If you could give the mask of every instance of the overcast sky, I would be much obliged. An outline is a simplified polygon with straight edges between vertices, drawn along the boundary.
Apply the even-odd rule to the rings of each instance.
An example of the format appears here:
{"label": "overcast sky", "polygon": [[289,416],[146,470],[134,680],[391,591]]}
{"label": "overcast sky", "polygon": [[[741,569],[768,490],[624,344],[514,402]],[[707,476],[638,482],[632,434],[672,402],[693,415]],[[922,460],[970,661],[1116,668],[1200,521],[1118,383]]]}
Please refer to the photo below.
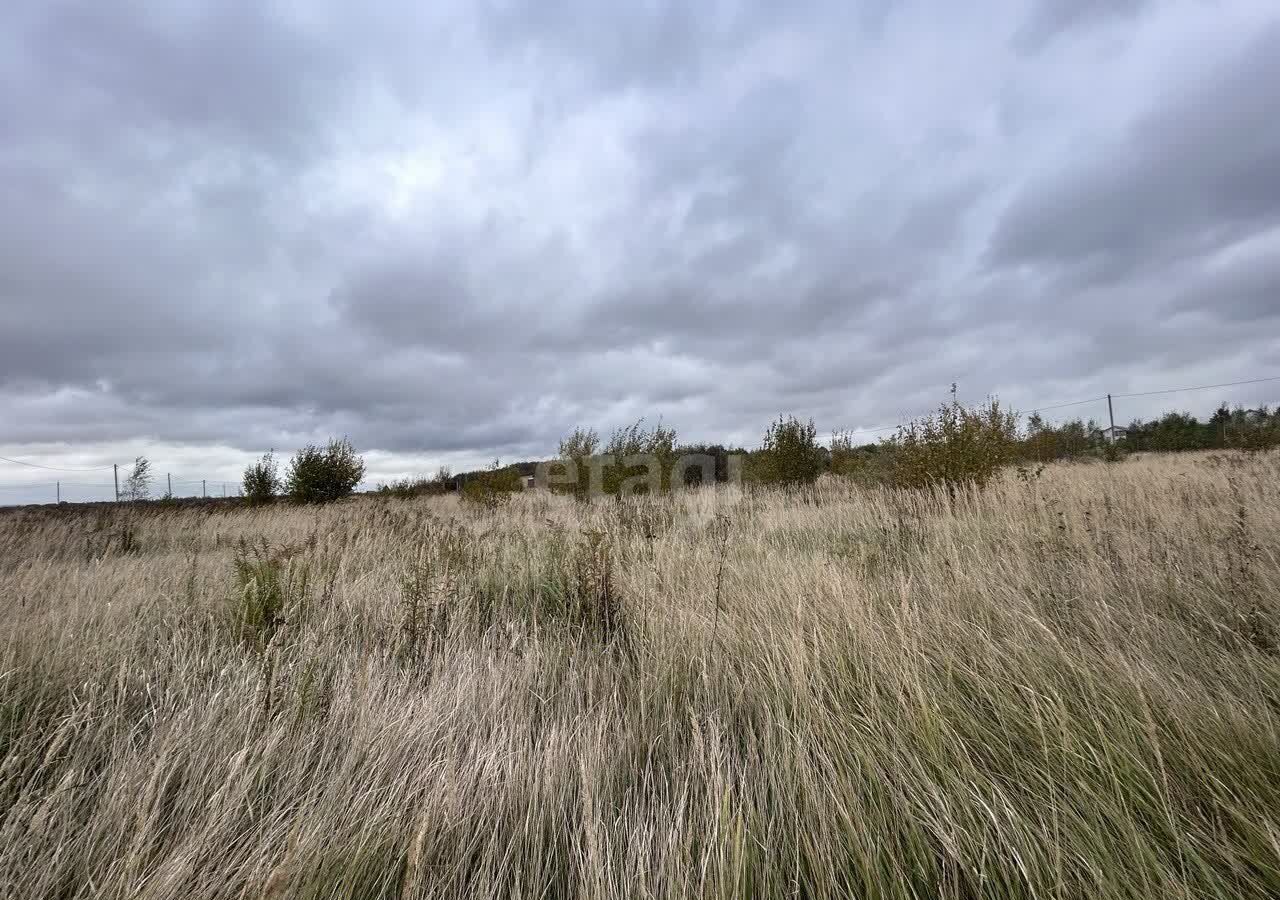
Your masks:
{"label": "overcast sky", "polygon": [[[1280,375],[1280,13],[1274,1],[998,0],[964,3],[814,0],[780,3],[559,0],[356,4],[243,0],[120,3],[7,0],[0,9],[0,455],[82,469],[150,455],[162,473],[236,481],[247,457],[345,433],[368,454],[372,478],[548,455],[575,424],[607,429],[643,415],[675,426],[683,438],[753,443],[780,411],[815,417],[820,429],[871,428],[931,409],[957,381],[962,400],[994,394],[1020,410],[1087,397]],[[1280,399],[1273,384],[1122,401],[1116,418]],[[103,482],[103,473],[54,473],[0,463],[0,503],[45,494],[12,488],[32,481]],[[1062,411],[1105,419],[1105,403]]]}

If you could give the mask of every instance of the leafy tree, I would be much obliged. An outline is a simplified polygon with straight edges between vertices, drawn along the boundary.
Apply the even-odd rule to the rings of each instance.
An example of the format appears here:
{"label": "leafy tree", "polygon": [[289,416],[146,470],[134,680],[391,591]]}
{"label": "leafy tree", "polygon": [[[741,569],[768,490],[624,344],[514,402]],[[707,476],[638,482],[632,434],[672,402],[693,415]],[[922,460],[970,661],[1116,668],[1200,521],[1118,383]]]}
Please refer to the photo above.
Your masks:
{"label": "leafy tree", "polygon": [[259,461],[251,464],[245,469],[242,482],[242,492],[248,503],[252,505],[271,503],[279,493],[281,488],[281,483],[278,471],[278,466],[273,450],[263,455]]}
{"label": "leafy tree", "polygon": [[590,473],[592,462],[600,447],[599,434],[593,429],[578,428],[560,442],[559,459],[552,467],[553,471],[546,473],[552,489],[560,492],[571,493],[583,500],[589,495],[590,485]]}
{"label": "leafy tree", "polygon": [[567,459],[585,458],[594,455],[600,447],[600,440],[596,430],[578,428],[567,437],[560,442],[559,452],[561,457]]}
{"label": "leafy tree", "polygon": [[651,429],[645,428],[643,418],[630,426],[616,429],[605,449],[605,455],[612,457],[612,464],[603,470],[602,487],[605,493],[649,493],[652,488],[659,492],[671,490],[670,479],[676,458],[676,431],[672,428],[665,428],[660,424]]}
{"label": "leafy tree", "polygon": [[122,499],[133,502],[148,500],[150,493],[151,475],[151,464],[147,458],[140,456],[135,459],[134,467],[126,480],[124,488],[121,494]]}
{"label": "leafy tree", "polygon": [[1225,444],[1225,439],[1226,427],[1232,420],[1232,413],[1225,403],[1218,408],[1210,419],[1210,423],[1222,437],[1222,443]]}
{"label": "leafy tree", "polygon": [[816,427],[812,420],[805,422],[793,416],[781,417],[770,425],[764,435],[762,447],[751,458],[751,471],[753,479],[766,484],[794,485],[813,483],[827,465],[827,451],[818,443]]}
{"label": "leafy tree", "polygon": [[893,440],[894,460],[893,480],[900,486],[917,488],[944,483],[952,493],[958,485],[969,483],[983,486],[1006,464],[1015,458],[1017,447],[1017,416],[1001,408],[998,401],[992,399],[986,406],[969,409],[954,401],[941,406],[937,412],[900,427]]}
{"label": "leafy tree", "polygon": [[863,448],[855,442],[852,433],[845,431],[835,431],[832,436],[829,457],[829,468],[832,473],[838,475],[854,475],[861,467],[864,449],[874,449],[874,445],[869,448]]}
{"label": "leafy tree", "polygon": [[331,502],[350,495],[364,476],[365,469],[364,462],[347,438],[330,440],[326,447],[308,445],[297,452],[291,461],[286,480],[287,493],[295,502],[320,503]]}

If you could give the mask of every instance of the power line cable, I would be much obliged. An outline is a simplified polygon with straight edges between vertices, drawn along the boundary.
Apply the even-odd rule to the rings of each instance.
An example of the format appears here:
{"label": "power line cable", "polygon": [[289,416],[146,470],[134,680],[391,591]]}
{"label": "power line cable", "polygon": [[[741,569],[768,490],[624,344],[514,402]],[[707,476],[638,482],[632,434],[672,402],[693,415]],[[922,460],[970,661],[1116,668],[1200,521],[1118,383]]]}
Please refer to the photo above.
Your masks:
{"label": "power line cable", "polygon": [[898,424],[893,424],[872,428],[860,429],[844,430],[844,433],[851,434],[875,433],[889,430],[893,430],[901,426]]}
{"label": "power line cable", "polygon": [[92,472],[113,470],[114,466],[110,466],[91,468],[68,468],[48,466],[40,464],[27,462],[6,457],[0,456],[1,461],[43,470],[65,472]]}
{"label": "power line cable", "polygon": [[111,489],[115,486],[112,484],[69,482],[65,481],[57,482],[49,482],[13,483],[10,484],[0,485],[0,489],[19,489],[33,487],[52,487],[59,484],[63,487],[92,488]]}
{"label": "power line cable", "polygon": [[1098,402],[1106,401],[1106,396],[1102,396],[1094,398],[1051,405],[1033,407],[1031,412],[1041,412]]}
{"label": "power line cable", "polygon": [[1179,388],[1119,394],[1113,394],[1113,398],[1126,398],[1195,391],[1238,386],[1256,384],[1280,380],[1280,376],[1225,383]]}

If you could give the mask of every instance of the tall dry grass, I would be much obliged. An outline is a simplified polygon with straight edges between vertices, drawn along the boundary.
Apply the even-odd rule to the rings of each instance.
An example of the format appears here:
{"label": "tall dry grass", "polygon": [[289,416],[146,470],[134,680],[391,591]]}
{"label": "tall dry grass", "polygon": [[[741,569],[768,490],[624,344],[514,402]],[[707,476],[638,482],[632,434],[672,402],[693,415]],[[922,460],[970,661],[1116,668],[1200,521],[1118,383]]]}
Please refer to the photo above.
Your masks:
{"label": "tall dry grass", "polygon": [[1264,897],[1280,895],[1280,456],[1155,456],[1113,465],[1063,465],[959,495],[857,491],[833,482],[801,494],[746,494],[725,487],[663,499],[578,505],[568,498],[528,494],[495,511],[442,498],[258,510],[78,513],[27,511],[0,516],[0,885],[10,898],[629,897]]}

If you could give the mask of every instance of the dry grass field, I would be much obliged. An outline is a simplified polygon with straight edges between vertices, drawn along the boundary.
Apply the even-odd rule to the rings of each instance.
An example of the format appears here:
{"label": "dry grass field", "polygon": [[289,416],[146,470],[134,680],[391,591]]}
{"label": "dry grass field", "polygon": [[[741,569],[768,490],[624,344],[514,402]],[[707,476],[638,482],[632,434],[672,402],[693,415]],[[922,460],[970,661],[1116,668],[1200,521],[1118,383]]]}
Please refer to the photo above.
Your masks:
{"label": "dry grass field", "polygon": [[861,489],[826,480],[807,493],[753,493],[731,488],[590,504],[529,492],[494,510],[445,498],[243,510],[22,510],[0,514],[0,895],[13,898],[806,897],[1264,898],[1280,891],[1280,455],[1135,457],[1118,464],[1061,464],[960,496]]}

